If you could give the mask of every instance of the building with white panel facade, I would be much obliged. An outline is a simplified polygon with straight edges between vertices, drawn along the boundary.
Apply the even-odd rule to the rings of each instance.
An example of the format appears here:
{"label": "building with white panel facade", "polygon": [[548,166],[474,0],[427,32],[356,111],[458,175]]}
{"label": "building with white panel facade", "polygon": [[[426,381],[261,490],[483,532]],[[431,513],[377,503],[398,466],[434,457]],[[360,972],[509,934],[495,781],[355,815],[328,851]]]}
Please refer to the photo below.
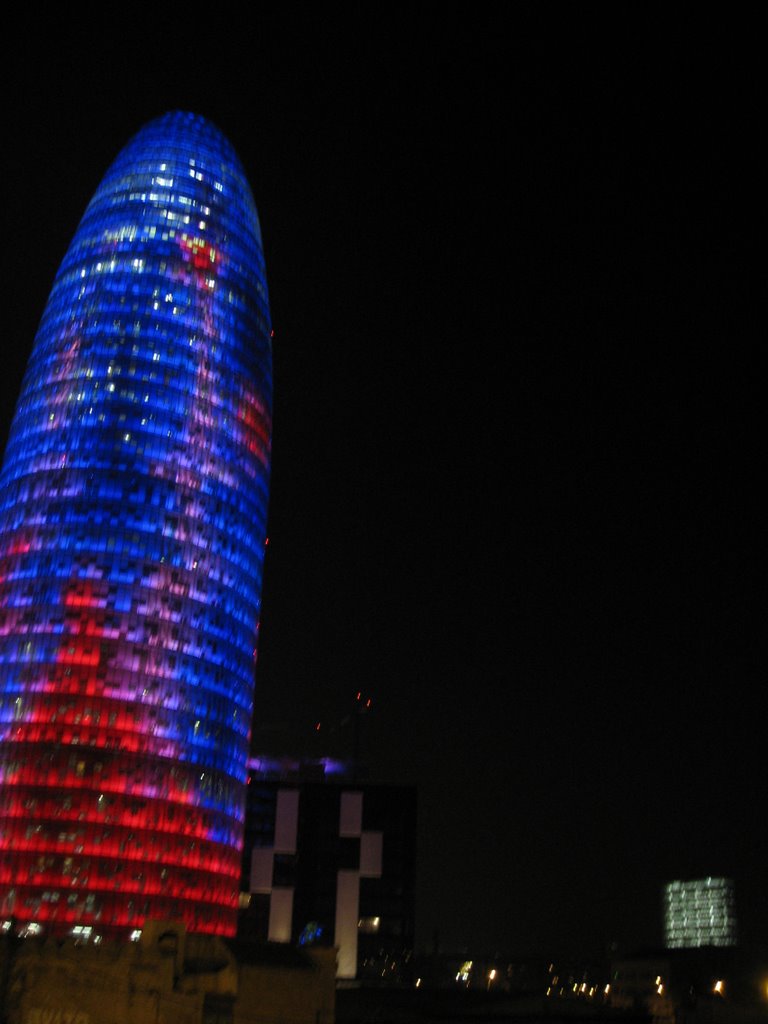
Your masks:
{"label": "building with white panel facade", "polygon": [[399,981],[409,978],[413,954],[416,821],[416,788],[358,782],[345,764],[327,759],[317,760],[257,757],[250,760],[241,896],[240,933],[267,941],[300,945],[331,945],[337,948],[337,975],[339,979],[372,978]]}

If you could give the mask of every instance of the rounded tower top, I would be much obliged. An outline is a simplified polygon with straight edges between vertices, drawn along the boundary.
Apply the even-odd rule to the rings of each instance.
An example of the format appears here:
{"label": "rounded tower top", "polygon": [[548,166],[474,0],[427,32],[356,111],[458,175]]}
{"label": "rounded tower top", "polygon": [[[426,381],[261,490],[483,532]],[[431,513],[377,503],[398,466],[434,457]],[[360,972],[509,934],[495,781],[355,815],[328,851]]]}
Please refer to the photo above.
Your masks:
{"label": "rounded tower top", "polygon": [[186,178],[199,181],[206,175],[213,175],[213,182],[222,199],[248,213],[243,219],[261,251],[262,239],[256,204],[243,165],[230,141],[216,125],[199,114],[177,110],[167,112],[146,123],[121,150],[106,173],[86,212],[84,219],[106,189],[114,188],[116,176],[129,171],[134,178],[137,169],[143,167],[156,178],[150,184],[158,184],[156,176],[165,174],[165,179],[177,185]]}

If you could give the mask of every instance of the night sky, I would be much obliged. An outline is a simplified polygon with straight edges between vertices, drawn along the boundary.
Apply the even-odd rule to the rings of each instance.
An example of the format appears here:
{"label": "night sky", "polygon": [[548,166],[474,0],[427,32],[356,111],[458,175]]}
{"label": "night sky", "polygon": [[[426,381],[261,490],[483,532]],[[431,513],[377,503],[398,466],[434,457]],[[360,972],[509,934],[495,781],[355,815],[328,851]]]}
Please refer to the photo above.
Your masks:
{"label": "night sky", "polygon": [[761,24],[655,5],[538,5],[368,8],[364,5],[236,16],[226,4],[198,24],[193,10],[125,7],[99,24],[67,10],[7,32],[3,95],[4,363],[0,432],[4,443],[26,362],[53,278],[87,203],[117,151],[150,118],[177,107],[206,115],[226,133],[243,161],[260,213],[275,334],[273,467],[254,729],[255,752],[352,755],[355,694],[372,697],[373,709],[361,722],[361,753],[372,779],[419,786],[417,945],[452,950],[600,954],[661,943],[660,886],[674,877],[733,876],[742,936],[753,943],[768,932],[765,736],[766,616],[764,323],[757,323],[757,140],[765,133],[758,108]]}

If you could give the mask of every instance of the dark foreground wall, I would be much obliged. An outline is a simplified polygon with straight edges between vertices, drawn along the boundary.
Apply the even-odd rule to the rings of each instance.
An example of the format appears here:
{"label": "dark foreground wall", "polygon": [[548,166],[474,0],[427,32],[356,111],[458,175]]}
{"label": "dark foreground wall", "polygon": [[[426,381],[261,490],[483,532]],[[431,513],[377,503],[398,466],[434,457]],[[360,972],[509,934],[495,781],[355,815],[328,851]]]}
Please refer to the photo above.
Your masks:
{"label": "dark foreground wall", "polygon": [[333,1024],[335,1017],[335,950],[320,949],[303,954],[291,948],[249,944],[208,936],[187,934],[182,924],[152,922],[138,943],[105,942],[100,945],[77,945],[71,941],[7,940],[2,944],[4,989],[2,1024],[268,1024]]}

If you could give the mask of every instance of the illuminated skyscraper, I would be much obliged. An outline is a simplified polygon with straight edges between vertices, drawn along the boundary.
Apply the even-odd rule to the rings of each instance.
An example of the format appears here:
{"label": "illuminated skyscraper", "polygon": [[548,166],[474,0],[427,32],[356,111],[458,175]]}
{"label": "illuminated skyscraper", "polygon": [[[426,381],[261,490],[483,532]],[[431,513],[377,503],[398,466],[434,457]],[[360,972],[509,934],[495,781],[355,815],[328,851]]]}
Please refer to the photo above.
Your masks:
{"label": "illuminated skyscraper", "polygon": [[94,933],[127,935],[149,916],[182,919],[191,930],[228,934],[235,931],[267,508],[271,428],[271,335],[263,252],[256,208],[239,159],[219,130],[198,116],[172,112],[145,126],[116,158],[91,200],[54,282],[27,368],[0,474],[0,922],[14,917],[27,931],[93,929]]}

